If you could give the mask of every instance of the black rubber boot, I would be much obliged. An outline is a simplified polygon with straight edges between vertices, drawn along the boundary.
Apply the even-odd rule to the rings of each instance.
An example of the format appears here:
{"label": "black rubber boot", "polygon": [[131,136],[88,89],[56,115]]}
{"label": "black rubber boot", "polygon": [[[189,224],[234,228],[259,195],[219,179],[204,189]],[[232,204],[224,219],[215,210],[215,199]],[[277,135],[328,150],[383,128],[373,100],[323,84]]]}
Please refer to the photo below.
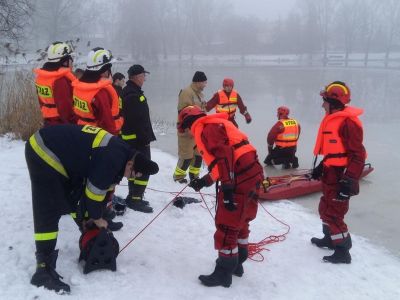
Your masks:
{"label": "black rubber boot", "polygon": [[248,256],[248,249],[244,247],[239,247],[238,252],[239,252],[238,263],[236,267],[233,272],[233,275],[240,277],[242,277],[244,273],[243,263],[247,260]]}
{"label": "black rubber boot", "polygon": [[265,164],[269,166],[272,166],[273,165],[272,160],[269,154],[265,159],[264,161],[264,165]]}
{"label": "black rubber boot", "polygon": [[31,279],[31,284],[38,287],[42,286],[49,290],[53,290],[58,293],[63,294],[70,293],[70,286],[60,280],[61,276],[55,271],[56,267],[56,263],[58,255],[58,250],[54,250],[50,255],[46,256],[40,253],[36,253],[37,267],[36,271],[33,275]]}
{"label": "black rubber boot", "polygon": [[232,274],[234,269],[235,271],[238,261],[238,256],[233,256],[227,257],[219,256],[216,262],[216,266],[214,272],[209,275],[199,275],[199,279],[202,283],[204,285],[208,287],[213,287],[217,286],[230,287],[232,280]]}
{"label": "black rubber boot", "polygon": [[323,259],[324,262],[329,262],[335,264],[341,264],[339,263],[350,264],[351,262],[351,256],[348,249],[344,247],[338,246],[335,249],[334,253],[330,256],[324,256]]}
{"label": "black rubber boot", "polygon": [[291,167],[290,163],[284,163],[282,168],[285,169],[290,169]]}
{"label": "black rubber boot", "polygon": [[136,200],[137,199],[129,199],[126,203],[129,208],[134,210],[146,213],[151,213],[153,212],[153,208],[145,204],[145,201],[144,201],[140,199]]}
{"label": "black rubber boot", "polygon": [[[135,193],[134,194],[135,185],[133,181],[128,181],[128,187],[129,191],[128,195],[125,200],[125,203],[129,202],[129,199],[133,199],[132,198]],[[141,200],[144,202],[145,205],[149,205],[149,202],[145,200],[143,200],[143,196]]]}
{"label": "black rubber boot", "polygon": [[329,235],[324,235],[324,237],[320,239],[315,237],[311,238],[311,243],[316,245],[317,247],[322,248],[327,248],[333,250],[334,248],[334,246],[331,239]]}
{"label": "black rubber boot", "polygon": [[292,161],[292,168],[297,169],[299,167],[298,158],[295,156]]}

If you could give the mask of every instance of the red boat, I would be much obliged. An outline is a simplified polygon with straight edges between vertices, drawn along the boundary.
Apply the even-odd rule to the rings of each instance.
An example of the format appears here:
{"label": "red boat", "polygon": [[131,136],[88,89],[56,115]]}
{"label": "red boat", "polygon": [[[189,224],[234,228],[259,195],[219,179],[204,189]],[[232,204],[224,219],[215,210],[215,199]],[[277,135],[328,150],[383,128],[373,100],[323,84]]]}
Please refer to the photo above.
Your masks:
{"label": "red boat", "polygon": [[[267,177],[263,182],[264,190],[260,194],[260,200],[266,200],[271,201],[276,200],[296,198],[297,197],[309,194],[322,191],[322,185],[321,181],[316,180],[312,179],[309,171],[306,173],[292,174],[280,176]],[[368,163],[364,167],[361,178],[366,176],[375,169]]]}

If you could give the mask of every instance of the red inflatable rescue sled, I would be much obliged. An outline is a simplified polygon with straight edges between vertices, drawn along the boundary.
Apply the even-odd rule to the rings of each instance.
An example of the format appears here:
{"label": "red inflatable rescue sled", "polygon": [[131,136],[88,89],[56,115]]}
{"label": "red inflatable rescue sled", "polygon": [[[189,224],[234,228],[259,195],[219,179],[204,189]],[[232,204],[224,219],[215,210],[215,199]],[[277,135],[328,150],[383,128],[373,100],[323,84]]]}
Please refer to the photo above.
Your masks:
{"label": "red inflatable rescue sled", "polygon": [[[312,179],[310,171],[306,173],[294,174],[290,174],[281,176],[277,176],[269,177],[265,178],[263,182],[263,189],[260,193],[259,200],[267,200],[269,201],[294,198],[317,192],[322,192],[322,185],[321,181],[316,180]],[[362,178],[366,176],[375,169],[369,163],[365,165],[361,177]]]}

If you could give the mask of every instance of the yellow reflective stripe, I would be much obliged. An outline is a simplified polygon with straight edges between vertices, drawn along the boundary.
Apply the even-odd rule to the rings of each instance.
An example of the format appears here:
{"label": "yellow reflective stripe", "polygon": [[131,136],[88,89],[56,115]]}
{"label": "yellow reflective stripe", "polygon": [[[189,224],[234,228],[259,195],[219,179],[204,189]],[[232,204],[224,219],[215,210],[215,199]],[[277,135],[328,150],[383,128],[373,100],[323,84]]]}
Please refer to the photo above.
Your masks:
{"label": "yellow reflective stripe", "polygon": [[186,175],[186,171],[181,169],[182,168],[176,167],[174,174],[176,176],[182,176]]}
{"label": "yellow reflective stripe", "polygon": [[133,181],[134,183],[135,179],[136,178],[128,178],[128,181]]}
{"label": "yellow reflective stripe", "polygon": [[146,99],[144,95],[141,95],[139,98],[140,102],[142,102]]}
{"label": "yellow reflective stripe", "polygon": [[134,184],[143,186],[147,186],[148,182],[147,180],[141,180],[135,179],[134,182]]}
{"label": "yellow reflective stripe", "polygon": [[137,138],[136,134],[132,134],[130,135],[121,135],[122,139],[125,140],[132,140]]}
{"label": "yellow reflective stripe", "polygon": [[[74,219],[78,218],[77,217],[77,213],[76,212],[72,212],[71,214],[70,212],[70,216]],[[86,210],[85,215],[84,217],[88,217],[89,216],[87,211]]]}
{"label": "yellow reflective stripe", "polygon": [[99,147],[103,139],[107,134],[108,132],[104,130],[100,130],[98,134],[96,136],[92,144],[92,148],[96,148]]}
{"label": "yellow reflective stripe", "polygon": [[96,51],[98,52],[94,55],[93,60],[93,62],[96,63],[97,57],[100,55],[108,54],[106,53],[109,51],[105,50],[99,50],[101,51]]}
{"label": "yellow reflective stripe", "polygon": [[194,167],[190,166],[189,169],[189,173],[191,173],[195,175],[198,175],[200,172],[201,168]]}
{"label": "yellow reflective stripe", "polygon": [[[42,148],[38,143],[36,136],[41,139],[41,138],[38,132],[31,136],[29,140],[30,144],[37,155],[43,159],[44,161],[58,172],[64,176],[68,178],[69,178],[67,173],[63,166],[60,162],[56,160],[57,158],[54,153],[52,153],[48,148],[47,151],[53,156],[51,156],[47,153]],[[51,157],[54,156],[55,158]]]}
{"label": "yellow reflective stripe", "polygon": [[34,236],[35,241],[43,241],[52,240],[56,239],[58,235],[58,231],[54,232],[42,233],[35,233]]}
{"label": "yellow reflective stripe", "polygon": [[88,198],[95,201],[100,202],[104,200],[105,196],[105,194],[96,194],[89,190],[87,186],[85,189],[85,193]]}

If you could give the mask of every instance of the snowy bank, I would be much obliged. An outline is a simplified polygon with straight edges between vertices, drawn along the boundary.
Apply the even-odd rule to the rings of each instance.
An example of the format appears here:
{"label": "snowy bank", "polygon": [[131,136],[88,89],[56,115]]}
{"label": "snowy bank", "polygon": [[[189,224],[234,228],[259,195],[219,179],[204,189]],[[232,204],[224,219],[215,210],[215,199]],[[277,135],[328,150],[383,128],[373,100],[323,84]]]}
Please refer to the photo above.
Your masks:
{"label": "snowy bank", "polygon": [[[208,274],[213,270],[217,253],[213,248],[213,221],[208,211],[201,204],[189,204],[182,210],[170,205],[148,228],[123,251],[117,259],[117,272],[99,271],[84,275],[77,261],[79,254],[78,241],[80,233],[68,215],[61,219],[58,246],[60,250],[57,270],[71,286],[72,293],[66,299],[227,299],[400,299],[400,260],[361,237],[353,234],[352,265],[334,265],[323,263],[321,257],[332,252],[311,246],[310,237],[321,234],[320,219],[292,201],[282,201],[262,204],[272,215],[290,225],[291,229],[285,241],[268,245],[269,251],[262,252],[265,258],[263,262],[246,261],[245,266],[245,275],[241,278],[234,277],[231,288],[209,288],[202,286],[197,278],[199,274]],[[32,213],[29,177],[24,158],[24,144],[20,141],[10,141],[3,137],[0,141],[0,195],[3,201],[0,212],[0,224],[3,234],[0,250],[0,263],[3,267],[0,276],[0,299],[52,299],[59,298],[53,292],[31,286],[29,282],[35,268]],[[123,229],[115,234],[121,248],[155,217],[173,198],[171,194],[148,190],[145,197],[155,209],[154,214],[145,214],[129,210],[124,216],[117,218],[125,223]],[[152,158],[160,164],[160,173],[150,179],[150,188],[165,191],[179,191],[184,187],[172,182],[171,177],[176,161],[175,157],[154,149]],[[286,232],[286,227],[274,219],[260,207],[258,217],[252,224],[251,242],[256,242],[270,235],[278,235]],[[128,190],[124,180],[117,190],[118,195],[125,196]],[[213,198],[207,195],[206,200],[211,206]],[[210,188],[205,192],[212,193],[215,188]],[[191,195],[199,199],[199,195]]]}

